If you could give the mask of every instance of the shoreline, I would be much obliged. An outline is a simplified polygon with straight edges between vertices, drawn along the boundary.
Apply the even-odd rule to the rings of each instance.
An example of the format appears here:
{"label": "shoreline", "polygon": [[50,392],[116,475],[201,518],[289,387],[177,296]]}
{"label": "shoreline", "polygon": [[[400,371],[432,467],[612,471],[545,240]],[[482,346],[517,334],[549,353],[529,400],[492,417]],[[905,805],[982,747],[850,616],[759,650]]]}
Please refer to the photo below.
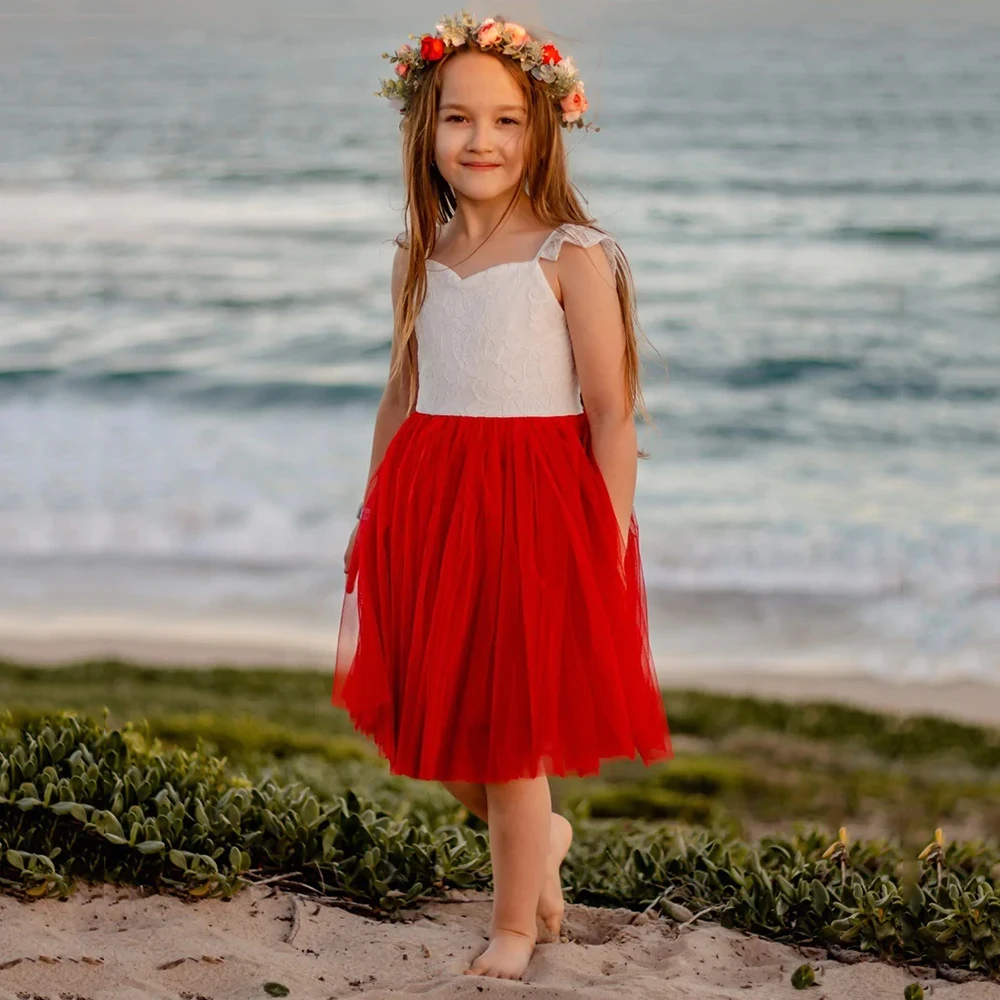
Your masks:
{"label": "shoreline", "polygon": [[[110,658],[150,667],[204,668],[219,667],[332,671],[336,629],[308,629],[296,623],[282,626],[251,621],[236,624],[193,620],[169,623],[150,618],[81,615],[50,619],[0,615],[0,659],[35,667],[59,667],[84,659]],[[848,663],[802,661],[782,663],[691,662],[656,656],[661,688],[684,689],[797,701],[833,701],[879,711],[932,715],[985,725],[1000,726],[1000,683],[956,678],[936,680],[875,677]]]}

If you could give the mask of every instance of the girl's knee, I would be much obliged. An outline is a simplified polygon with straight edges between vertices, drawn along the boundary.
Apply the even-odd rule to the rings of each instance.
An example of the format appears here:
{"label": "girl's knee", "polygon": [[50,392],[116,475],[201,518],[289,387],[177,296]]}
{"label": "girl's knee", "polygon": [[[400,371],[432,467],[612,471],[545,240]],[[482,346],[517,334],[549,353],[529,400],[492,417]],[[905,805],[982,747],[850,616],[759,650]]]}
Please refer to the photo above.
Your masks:
{"label": "girl's knee", "polygon": [[485,784],[486,794],[491,807],[502,808],[516,805],[542,797],[548,798],[549,794],[547,777],[539,776],[534,778],[518,779],[502,783]]}

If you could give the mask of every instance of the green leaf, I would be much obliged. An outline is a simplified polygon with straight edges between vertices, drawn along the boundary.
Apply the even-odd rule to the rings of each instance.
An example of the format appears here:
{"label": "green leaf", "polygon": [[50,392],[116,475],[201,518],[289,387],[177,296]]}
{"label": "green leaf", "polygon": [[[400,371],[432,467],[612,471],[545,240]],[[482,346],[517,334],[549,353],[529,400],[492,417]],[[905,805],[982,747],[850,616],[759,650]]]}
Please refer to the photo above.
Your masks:
{"label": "green leaf", "polygon": [[820,913],[824,912],[829,906],[830,900],[830,895],[825,885],[818,879],[814,878],[810,885],[814,909]]}
{"label": "green leaf", "polygon": [[897,930],[893,921],[880,921],[875,924],[875,933],[876,937],[879,941],[883,941],[891,937],[897,936]]}
{"label": "green leaf", "polygon": [[311,827],[317,822],[320,812],[318,802],[314,797],[310,796],[306,801],[301,811],[301,817],[302,821],[307,827]]}
{"label": "green leaf", "polygon": [[109,811],[105,810],[98,810],[93,813],[92,820],[98,831],[106,835],[111,834],[119,838],[122,843],[126,842],[124,831],[117,817]]}
{"label": "green leaf", "polygon": [[776,873],[774,877],[776,883],[781,894],[789,900],[793,900],[797,897],[794,887],[791,882],[779,873]]}
{"label": "green leaf", "polygon": [[907,890],[907,907],[914,916],[919,915],[926,905],[926,896],[921,886],[917,884],[913,884]]}

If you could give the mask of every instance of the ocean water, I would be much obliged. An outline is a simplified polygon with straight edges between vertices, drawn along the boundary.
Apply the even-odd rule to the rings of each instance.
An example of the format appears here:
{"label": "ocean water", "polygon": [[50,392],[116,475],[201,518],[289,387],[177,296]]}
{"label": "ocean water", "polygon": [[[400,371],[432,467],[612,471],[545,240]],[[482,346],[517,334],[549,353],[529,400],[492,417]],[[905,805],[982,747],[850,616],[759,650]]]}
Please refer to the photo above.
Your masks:
{"label": "ocean water", "polygon": [[[1000,676],[1000,33],[960,19],[788,20],[651,20],[657,5],[622,2],[587,21],[552,16],[584,76],[600,133],[568,137],[573,178],[599,223],[617,236],[634,268],[646,345],[645,394],[655,422],[640,431],[645,449],[636,497],[657,661],[665,678],[672,664],[867,672],[884,677]],[[335,629],[343,585],[342,555],[368,467],[374,411],[387,370],[390,338],[389,265],[402,207],[396,117],[372,92],[389,67],[378,55],[434,21],[406,5],[342,5],[336,17],[307,2],[167,14],[106,2],[72,16],[54,5],[27,11],[0,0],[0,616],[147,615],[165,621]]]}

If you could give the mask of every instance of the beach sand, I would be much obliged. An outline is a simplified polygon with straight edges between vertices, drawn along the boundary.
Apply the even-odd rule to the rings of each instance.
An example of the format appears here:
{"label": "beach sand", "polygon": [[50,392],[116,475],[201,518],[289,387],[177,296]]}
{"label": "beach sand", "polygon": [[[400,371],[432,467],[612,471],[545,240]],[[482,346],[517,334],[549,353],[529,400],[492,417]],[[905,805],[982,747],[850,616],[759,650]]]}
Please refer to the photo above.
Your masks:
{"label": "beach sand", "polygon": [[934,997],[967,1000],[1000,1000],[1000,985],[981,981],[958,984],[931,979],[933,972],[892,967],[882,962],[844,963],[705,922],[682,928],[666,918],[633,920],[633,912],[568,905],[562,941],[539,944],[521,983],[461,974],[487,942],[491,902],[486,893],[452,894],[453,902],[427,903],[400,922],[379,921],[264,886],[249,886],[229,901],[206,899],[191,904],[174,897],[109,886],[81,887],[68,901],[44,900],[24,904],[0,894],[0,1000],[71,997],[93,1000],[246,1000],[265,996],[264,983],[283,983],[290,997],[313,1000],[360,995],[373,998],[422,995],[437,998],[618,998],[622,1000],[724,1000],[779,1000],[803,995],[788,983],[792,971],[807,960],[818,970],[817,986],[807,992],[818,1000],[898,1000],[909,982],[934,983]]}

